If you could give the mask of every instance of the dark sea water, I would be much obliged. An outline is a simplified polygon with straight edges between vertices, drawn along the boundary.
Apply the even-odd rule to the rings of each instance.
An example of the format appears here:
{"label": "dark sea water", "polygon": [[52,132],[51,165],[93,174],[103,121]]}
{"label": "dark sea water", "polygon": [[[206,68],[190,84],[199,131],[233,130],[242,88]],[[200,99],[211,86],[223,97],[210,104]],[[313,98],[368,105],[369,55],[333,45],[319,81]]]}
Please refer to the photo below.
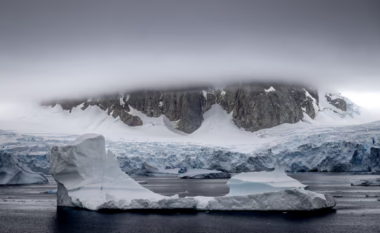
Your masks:
{"label": "dark sea water", "polygon": [[[321,212],[275,212],[185,212],[181,211],[129,212],[108,211],[98,212],[69,208],[57,208],[55,194],[40,193],[55,188],[55,182],[50,178],[51,183],[46,185],[0,186],[0,232],[104,232],[346,232],[380,232],[380,187],[354,187],[349,185],[351,181],[361,179],[374,178],[374,175],[362,175],[335,173],[300,173],[298,174],[290,175],[308,185],[310,190],[335,195],[338,204],[334,210]],[[165,195],[171,195],[179,193],[181,197],[201,195],[208,196],[216,196],[228,193],[227,180],[182,180],[171,177],[139,177],[135,180],[144,180],[149,183],[144,186],[155,192]]]}

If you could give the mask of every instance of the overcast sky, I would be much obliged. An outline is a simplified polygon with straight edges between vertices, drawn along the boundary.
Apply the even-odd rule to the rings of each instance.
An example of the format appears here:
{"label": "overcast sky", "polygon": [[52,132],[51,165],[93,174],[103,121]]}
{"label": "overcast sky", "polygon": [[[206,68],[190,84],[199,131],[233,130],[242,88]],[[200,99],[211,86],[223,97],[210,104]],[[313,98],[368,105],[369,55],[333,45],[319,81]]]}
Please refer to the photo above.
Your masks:
{"label": "overcast sky", "polygon": [[[228,81],[273,78],[279,80],[308,82],[321,88],[347,93],[354,97],[364,93],[380,97],[380,0],[186,0],[67,0],[63,1],[39,0],[1,0],[0,5],[0,100],[19,99],[35,99],[84,95],[121,89],[151,88],[177,86],[192,84],[222,83]],[[380,106],[380,99],[370,104]]]}

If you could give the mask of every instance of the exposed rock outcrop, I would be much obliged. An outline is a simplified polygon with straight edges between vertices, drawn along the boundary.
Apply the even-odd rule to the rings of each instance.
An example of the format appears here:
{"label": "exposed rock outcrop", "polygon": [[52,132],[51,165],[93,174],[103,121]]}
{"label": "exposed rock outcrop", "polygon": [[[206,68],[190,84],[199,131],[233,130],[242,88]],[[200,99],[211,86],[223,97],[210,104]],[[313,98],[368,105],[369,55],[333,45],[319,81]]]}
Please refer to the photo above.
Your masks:
{"label": "exposed rock outcrop", "polygon": [[139,126],[143,125],[142,119],[134,114],[135,109],[148,117],[159,117],[163,115],[171,121],[175,121],[177,129],[188,134],[192,133],[202,125],[203,119],[203,114],[210,109],[212,105],[217,104],[221,105],[228,113],[232,113],[233,120],[237,126],[248,131],[254,131],[279,125],[285,123],[296,123],[303,119],[305,113],[314,119],[318,110],[318,94],[315,90],[301,86],[278,84],[247,84],[231,85],[221,90],[208,87],[188,89],[184,90],[161,91],[155,90],[134,92],[88,99],[64,101],[59,101],[48,105],[60,104],[64,110],[70,111],[75,107],[81,106],[84,111],[89,106],[97,106],[115,118],[119,117],[121,121],[130,126]]}
{"label": "exposed rock outcrop", "polygon": [[314,118],[316,114],[316,110],[313,105],[313,101],[318,101],[318,95],[312,91],[311,92],[316,95],[317,98],[313,97],[305,88],[294,86],[274,85],[270,86],[266,85],[239,85],[226,88],[226,94],[220,97],[220,103],[227,112],[233,112],[233,120],[238,127],[243,128],[248,131],[256,131],[264,128],[268,128],[285,123],[296,123],[303,119],[303,111],[312,118]]}
{"label": "exposed rock outcrop", "polygon": [[324,97],[326,97],[326,99],[330,104],[343,111],[347,111],[347,104],[345,100],[341,98],[333,98],[335,97],[331,94],[328,94]]}

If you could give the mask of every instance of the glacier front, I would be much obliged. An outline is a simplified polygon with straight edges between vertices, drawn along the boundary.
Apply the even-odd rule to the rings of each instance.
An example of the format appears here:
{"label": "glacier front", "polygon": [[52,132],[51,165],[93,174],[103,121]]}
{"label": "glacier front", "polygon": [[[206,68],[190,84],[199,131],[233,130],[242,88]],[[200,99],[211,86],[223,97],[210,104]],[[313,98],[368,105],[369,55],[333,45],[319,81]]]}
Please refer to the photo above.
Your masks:
{"label": "glacier front", "polygon": [[57,199],[58,206],[65,206],[85,208],[90,210],[111,209],[131,210],[136,209],[185,209],[208,210],[219,210],[232,211],[236,210],[253,211],[308,211],[335,207],[335,200],[330,196],[317,193],[298,188],[286,189],[281,191],[232,196],[212,197],[206,197],[178,198],[178,195],[170,197],[159,195],[143,187],[126,174],[120,170],[115,157],[109,149],[106,153],[104,136],[95,134],[87,134],[64,146],[56,146],[52,148],[50,161],[51,173],[58,184]]}
{"label": "glacier front", "polygon": [[36,172],[31,171],[30,169],[17,161],[11,154],[7,153],[0,153],[0,185],[9,185],[32,184],[43,184],[48,183],[47,178],[43,174]]}

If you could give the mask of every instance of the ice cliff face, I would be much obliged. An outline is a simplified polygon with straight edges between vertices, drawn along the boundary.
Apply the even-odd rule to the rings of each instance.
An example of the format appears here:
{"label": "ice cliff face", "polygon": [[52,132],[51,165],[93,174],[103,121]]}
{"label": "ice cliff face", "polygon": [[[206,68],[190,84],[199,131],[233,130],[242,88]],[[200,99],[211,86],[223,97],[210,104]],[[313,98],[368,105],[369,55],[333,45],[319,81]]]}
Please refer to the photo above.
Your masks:
{"label": "ice cliff face", "polygon": [[18,162],[12,155],[0,152],[0,185],[4,185],[27,184],[41,184],[48,183],[47,178],[43,174],[31,171],[28,167],[23,164]]}
{"label": "ice cliff face", "polygon": [[[125,172],[131,175],[144,175],[147,171],[144,165],[146,163],[162,167],[204,169],[217,170],[232,173],[259,171],[271,171],[278,163],[284,166],[287,171],[296,172],[319,171],[319,172],[380,171],[380,121],[368,124],[342,127],[329,127],[279,133],[268,142],[258,146],[250,147],[244,151],[239,151],[240,146],[214,146],[205,144],[191,143],[143,141],[129,141],[107,140],[106,144],[107,148],[112,150],[116,156],[120,168]],[[58,137],[38,137],[17,134],[1,131],[0,156],[6,156],[10,155],[19,163],[28,167],[33,171],[48,174],[49,166],[50,149],[52,145],[63,145],[76,136]]]}
{"label": "ice cliff face", "polygon": [[[32,136],[21,136],[16,134],[0,131],[0,141],[3,143],[0,147],[0,184],[6,184],[10,185],[15,184],[27,184],[46,183],[49,181],[39,172],[47,173],[48,169],[48,163],[47,150],[51,147],[37,146],[36,143],[39,140]],[[31,143],[30,147],[25,144]]]}
{"label": "ice cliff face", "polygon": [[155,118],[163,116],[175,125],[178,130],[189,134],[194,132],[201,126],[204,119],[203,114],[210,109],[212,105],[217,104],[221,106],[227,112],[232,114],[234,123],[240,128],[250,131],[256,131],[261,129],[273,127],[285,123],[294,123],[298,122],[304,118],[304,113],[314,119],[319,109],[318,105],[319,99],[317,91],[306,87],[274,84],[242,84],[238,85],[232,85],[223,89],[207,88],[196,88],[183,90],[165,91],[141,91],[88,99],[78,100],[72,100],[44,103],[50,105],[60,104],[63,109],[70,111],[75,107],[82,105],[83,110],[90,106],[97,106],[115,118],[120,118],[121,121],[130,126],[140,126],[144,124],[141,118],[134,113],[136,109],[147,116]]}

